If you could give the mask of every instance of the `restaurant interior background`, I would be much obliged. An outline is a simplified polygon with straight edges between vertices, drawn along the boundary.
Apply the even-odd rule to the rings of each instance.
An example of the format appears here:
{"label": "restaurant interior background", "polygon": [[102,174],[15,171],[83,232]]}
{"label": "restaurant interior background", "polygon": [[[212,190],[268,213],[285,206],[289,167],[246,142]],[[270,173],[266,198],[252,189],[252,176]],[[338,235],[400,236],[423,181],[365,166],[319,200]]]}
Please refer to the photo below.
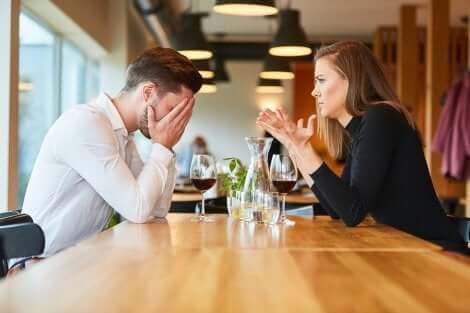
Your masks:
{"label": "restaurant interior background", "polygon": [[[181,141],[174,150],[179,154],[197,136],[203,136],[207,141],[209,150],[219,160],[225,157],[238,157],[248,163],[249,153],[243,137],[263,135],[254,122],[260,110],[284,105],[295,118],[305,117],[314,112],[315,104],[310,94],[313,87],[312,55],[290,59],[290,69],[294,75],[293,79],[282,80],[282,89],[263,94],[257,90],[259,74],[262,70],[269,46],[279,26],[278,18],[229,16],[213,13],[214,0],[139,0],[135,1],[119,0],[8,0],[0,2],[0,69],[0,209],[20,207],[30,173],[42,141],[48,129],[58,116],[71,105],[88,101],[102,91],[115,96],[124,84],[127,64],[145,49],[156,45],[171,46],[173,38],[181,28],[182,12],[193,14],[208,13],[201,17],[201,29],[214,55],[210,62],[215,73],[215,92],[199,93],[193,117]],[[429,149],[442,111],[441,99],[444,93],[468,66],[468,15],[470,11],[470,0],[432,1],[441,8],[433,16],[429,14],[429,0],[281,0],[276,2],[280,10],[295,9],[300,12],[300,23],[314,52],[319,46],[338,40],[351,39],[365,41],[383,63],[402,100],[410,109],[424,138],[426,153],[438,194],[443,199],[452,199],[460,203],[457,214],[470,216],[470,183],[447,180],[440,173],[441,157]],[[317,137],[312,142],[338,173],[342,167],[328,158],[324,147]],[[138,137],[140,149],[145,156],[146,141]],[[221,79],[222,69],[229,76]]]}

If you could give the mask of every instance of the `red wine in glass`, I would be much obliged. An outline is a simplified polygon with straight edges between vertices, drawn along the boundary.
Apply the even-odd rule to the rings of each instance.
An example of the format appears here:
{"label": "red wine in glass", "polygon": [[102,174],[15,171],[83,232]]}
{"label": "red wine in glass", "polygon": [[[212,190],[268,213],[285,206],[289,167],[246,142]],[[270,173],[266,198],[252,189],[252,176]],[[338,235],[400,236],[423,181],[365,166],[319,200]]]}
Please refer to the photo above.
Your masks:
{"label": "red wine in glass", "polygon": [[205,215],[205,204],[204,193],[208,190],[215,185],[217,177],[216,163],[214,158],[211,155],[197,154],[193,156],[190,171],[190,178],[193,184],[200,192],[202,196],[201,207],[200,211],[196,217],[191,220],[197,222],[211,222],[214,220],[209,217]]}
{"label": "red wine in glass", "polygon": [[294,187],[296,183],[296,181],[294,180],[272,180],[272,182],[274,186],[280,194],[286,194],[290,192]]}
{"label": "red wine in glass", "polygon": [[210,189],[216,183],[216,179],[214,178],[201,179],[199,178],[193,178],[192,181],[193,185],[202,193]]}
{"label": "red wine in glass", "polygon": [[292,190],[295,185],[297,178],[297,169],[293,161],[287,155],[283,155],[275,154],[272,159],[270,169],[270,175],[273,186],[278,190],[282,197],[282,205],[280,217],[278,223],[288,225],[294,225],[295,222],[287,218],[285,209],[286,195]]}

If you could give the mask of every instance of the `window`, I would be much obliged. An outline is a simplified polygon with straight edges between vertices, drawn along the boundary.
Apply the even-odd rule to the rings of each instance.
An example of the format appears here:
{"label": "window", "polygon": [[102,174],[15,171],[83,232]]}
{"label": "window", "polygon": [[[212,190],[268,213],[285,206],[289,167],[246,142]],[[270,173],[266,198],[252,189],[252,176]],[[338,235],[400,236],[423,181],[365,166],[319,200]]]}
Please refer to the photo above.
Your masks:
{"label": "window", "polygon": [[73,104],[85,103],[92,98],[97,96],[99,91],[99,68],[98,63],[88,57],[78,48],[54,32],[30,14],[22,12],[20,16],[20,54],[19,75],[20,79],[19,88],[19,140],[18,163],[19,184],[18,189],[18,207],[22,205],[28,182],[43,140],[49,128],[62,112],[66,110]]}
{"label": "window", "polygon": [[61,49],[61,112],[65,111],[72,105],[86,102],[85,95],[86,63],[86,59],[79,49],[78,49],[70,43],[64,40]]}
{"label": "window", "polygon": [[53,34],[49,30],[27,15],[20,14],[20,27],[19,96],[19,145],[18,149],[19,175],[18,198],[21,205],[32,169],[43,139],[48,129],[57,116],[54,94],[54,80],[56,52],[56,40]]}

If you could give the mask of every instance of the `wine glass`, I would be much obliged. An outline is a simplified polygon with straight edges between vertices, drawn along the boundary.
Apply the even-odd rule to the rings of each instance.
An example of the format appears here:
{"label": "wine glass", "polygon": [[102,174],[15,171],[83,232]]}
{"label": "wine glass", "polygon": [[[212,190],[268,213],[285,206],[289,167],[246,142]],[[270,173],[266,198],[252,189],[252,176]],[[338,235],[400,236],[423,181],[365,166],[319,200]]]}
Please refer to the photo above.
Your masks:
{"label": "wine glass", "polygon": [[272,159],[270,169],[270,174],[273,185],[282,196],[282,205],[281,212],[278,223],[288,225],[293,225],[296,223],[293,221],[288,219],[285,212],[285,205],[286,195],[292,190],[296,183],[297,177],[297,169],[293,161],[287,155],[283,155],[275,154]]}
{"label": "wine glass", "polygon": [[192,221],[199,222],[213,222],[213,219],[205,215],[205,204],[204,193],[212,187],[216,182],[217,176],[216,163],[213,157],[209,155],[197,154],[192,157],[190,172],[190,178],[194,186],[201,192],[202,196],[202,205],[201,209],[199,213]]}

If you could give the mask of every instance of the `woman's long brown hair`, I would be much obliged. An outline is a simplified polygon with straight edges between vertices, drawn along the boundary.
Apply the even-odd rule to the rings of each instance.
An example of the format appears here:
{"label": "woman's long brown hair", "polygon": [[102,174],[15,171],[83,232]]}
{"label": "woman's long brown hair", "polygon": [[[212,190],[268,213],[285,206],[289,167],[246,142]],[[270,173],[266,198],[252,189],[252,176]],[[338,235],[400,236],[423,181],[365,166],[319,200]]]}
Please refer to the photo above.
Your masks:
{"label": "woman's long brown hair", "polygon": [[[362,116],[370,105],[384,104],[389,105],[403,114],[412,128],[416,128],[411,115],[403,104],[401,104],[396,94],[385,76],[384,71],[382,67],[369,49],[365,45],[360,42],[354,41],[342,41],[320,48],[316,53],[314,60],[315,62],[321,58],[327,57],[336,68],[336,71],[345,79],[347,79],[349,84],[345,104],[347,112],[353,116]],[[350,142],[349,135],[341,124],[335,119],[322,117],[317,106],[317,130],[320,136],[325,142],[329,152],[335,159],[344,159]]]}

